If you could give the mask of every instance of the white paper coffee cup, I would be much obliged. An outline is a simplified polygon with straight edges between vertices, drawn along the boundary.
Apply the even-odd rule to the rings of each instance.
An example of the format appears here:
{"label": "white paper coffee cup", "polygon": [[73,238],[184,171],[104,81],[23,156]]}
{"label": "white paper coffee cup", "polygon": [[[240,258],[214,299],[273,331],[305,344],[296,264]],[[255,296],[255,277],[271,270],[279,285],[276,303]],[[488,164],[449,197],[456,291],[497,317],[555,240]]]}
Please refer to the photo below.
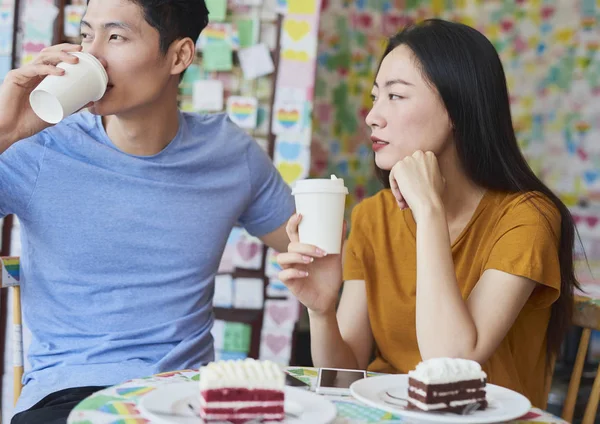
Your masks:
{"label": "white paper coffee cup", "polygon": [[87,53],[76,52],[72,54],[79,58],[79,62],[75,64],[61,62],[56,66],[65,70],[65,74],[61,76],[52,75],[45,77],[41,83],[30,94],[30,104],[36,115],[46,122],[56,124],[66,117],[79,110],[89,103],[101,99],[106,90],[108,82],[108,75],[99,60],[92,55]]}
{"label": "white paper coffee cup", "polygon": [[295,198],[296,212],[302,215],[302,219],[299,225],[299,241],[304,244],[314,245],[329,254],[339,254],[341,250],[345,203],[348,190],[344,185],[343,179],[306,179],[295,182],[292,194]]}

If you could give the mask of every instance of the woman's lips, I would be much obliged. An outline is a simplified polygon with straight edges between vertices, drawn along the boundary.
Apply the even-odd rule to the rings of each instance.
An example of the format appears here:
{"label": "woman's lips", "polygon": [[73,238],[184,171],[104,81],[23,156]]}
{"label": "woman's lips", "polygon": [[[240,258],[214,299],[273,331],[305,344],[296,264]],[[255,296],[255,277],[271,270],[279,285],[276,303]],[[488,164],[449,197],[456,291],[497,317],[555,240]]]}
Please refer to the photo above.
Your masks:
{"label": "woman's lips", "polygon": [[376,152],[382,149],[389,144],[389,143],[380,139],[376,137],[372,136],[371,139],[372,143],[372,147],[375,152]]}

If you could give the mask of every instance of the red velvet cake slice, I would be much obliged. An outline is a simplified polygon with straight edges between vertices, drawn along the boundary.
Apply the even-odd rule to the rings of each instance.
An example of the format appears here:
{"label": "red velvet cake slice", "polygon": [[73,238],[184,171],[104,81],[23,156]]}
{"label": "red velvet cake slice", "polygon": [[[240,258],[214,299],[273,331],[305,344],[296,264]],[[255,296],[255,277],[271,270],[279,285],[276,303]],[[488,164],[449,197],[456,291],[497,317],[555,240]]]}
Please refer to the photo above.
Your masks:
{"label": "red velvet cake slice", "polygon": [[236,424],[260,418],[266,421],[280,421],[284,419],[284,398],[285,376],[279,366],[269,361],[257,361],[253,359],[213,362],[200,369],[201,417],[206,421],[226,421]]}
{"label": "red velvet cake slice", "polygon": [[487,408],[486,393],[485,389],[487,376],[478,363],[470,360],[450,358],[435,358],[419,363],[415,370],[409,372],[409,378],[408,399],[410,408],[431,412],[449,412],[462,414]]}

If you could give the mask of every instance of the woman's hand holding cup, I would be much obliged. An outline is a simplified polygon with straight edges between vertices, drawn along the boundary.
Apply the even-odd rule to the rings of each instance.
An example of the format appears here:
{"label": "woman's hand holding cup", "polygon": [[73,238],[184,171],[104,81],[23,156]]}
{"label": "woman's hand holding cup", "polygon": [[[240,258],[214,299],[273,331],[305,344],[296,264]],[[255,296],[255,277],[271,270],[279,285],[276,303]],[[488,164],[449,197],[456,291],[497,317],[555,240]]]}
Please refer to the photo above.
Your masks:
{"label": "woman's hand holding cup", "polygon": [[[302,215],[296,214],[289,219],[286,229],[290,242],[287,252],[278,254],[277,261],[283,269],[279,274],[279,278],[289,289],[298,300],[308,308],[311,314],[325,314],[335,310],[340,288],[342,284],[342,256],[338,254],[328,254],[315,246],[300,243],[298,227],[302,219]],[[345,235],[345,223],[343,232]]]}

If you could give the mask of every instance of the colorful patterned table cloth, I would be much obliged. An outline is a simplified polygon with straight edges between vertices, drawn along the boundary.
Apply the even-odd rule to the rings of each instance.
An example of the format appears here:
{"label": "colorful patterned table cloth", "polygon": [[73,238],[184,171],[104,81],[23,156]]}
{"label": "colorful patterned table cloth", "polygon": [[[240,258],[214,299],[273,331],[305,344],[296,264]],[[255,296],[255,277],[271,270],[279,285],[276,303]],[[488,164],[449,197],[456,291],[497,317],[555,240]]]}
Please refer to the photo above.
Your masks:
{"label": "colorful patterned table cloth", "polygon": [[[68,419],[68,424],[143,424],[151,422],[141,415],[137,405],[143,397],[163,384],[186,381],[199,381],[199,375],[197,370],[185,370],[160,374],[146,378],[133,380],[106,389],[96,393],[84,400],[72,411]],[[350,397],[327,396],[335,403],[338,412],[335,424],[373,423],[384,422],[388,424],[397,423],[414,423],[415,421],[400,417],[381,410],[363,405]],[[528,414],[515,423],[566,423],[539,409],[532,409]],[[290,367],[288,372],[315,387],[317,371],[313,368]]]}

